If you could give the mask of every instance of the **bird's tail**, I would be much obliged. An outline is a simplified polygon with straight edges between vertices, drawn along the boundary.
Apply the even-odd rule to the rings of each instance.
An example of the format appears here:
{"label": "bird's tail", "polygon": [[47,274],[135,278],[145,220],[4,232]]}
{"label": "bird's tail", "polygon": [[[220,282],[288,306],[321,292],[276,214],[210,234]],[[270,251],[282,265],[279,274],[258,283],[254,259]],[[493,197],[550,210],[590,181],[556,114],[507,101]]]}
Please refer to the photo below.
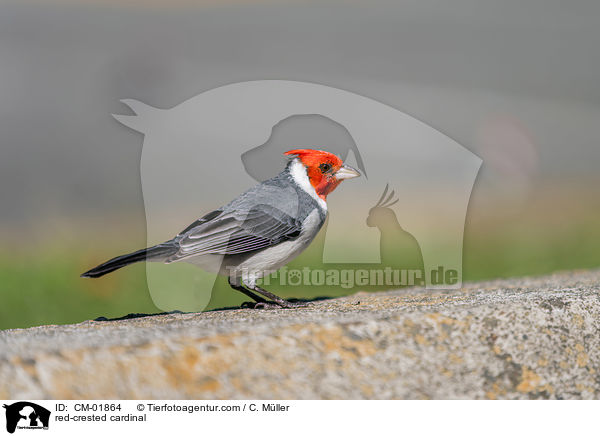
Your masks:
{"label": "bird's tail", "polygon": [[119,256],[107,261],[88,271],[82,274],[81,277],[88,278],[97,278],[121,268],[127,265],[148,260],[158,260],[176,253],[178,249],[176,245],[171,243],[164,243],[148,248],[142,249],[132,253]]}

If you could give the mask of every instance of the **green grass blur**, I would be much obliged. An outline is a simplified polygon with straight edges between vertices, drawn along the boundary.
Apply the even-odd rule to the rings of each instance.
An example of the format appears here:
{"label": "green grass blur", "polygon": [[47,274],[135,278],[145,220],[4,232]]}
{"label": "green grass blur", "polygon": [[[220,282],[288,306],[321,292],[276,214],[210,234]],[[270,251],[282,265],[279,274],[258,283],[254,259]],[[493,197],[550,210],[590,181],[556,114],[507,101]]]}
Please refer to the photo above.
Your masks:
{"label": "green grass blur", "polygon": [[[0,329],[31,327],[37,325],[74,323],[103,316],[109,318],[118,317],[131,313],[151,313],[162,312],[154,304],[147,287],[146,270],[143,264],[134,265],[97,280],[81,279],[78,275],[101,260],[93,246],[84,249],[76,244],[68,246],[48,243],[52,249],[36,253],[7,251],[0,252],[0,289],[2,300],[0,307]],[[463,276],[465,281],[545,274],[561,270],[596,268],[600,266],[600,228],[597,218],[600,214],[599,203],[574,198],[556,203],[550,195],[546,200],[532,203],[522,210],[505,215],[488,214],[484,216],[471,214],[465,230],[463,264]],[[229,289],[224,279],[220,279],[206,309],[237,306],[248,299]],[[309,298],[323,295],[324,289],[298,286],[279,289],[278,293],[286,297]],[[301,268],[316,263],[315,254],[310,250],[291,263],[290,268]],[[353,293],[362,289],[327,288],[326,295],[333,296]],[[111,241],[102,241],[102,247],[111,247]],[[209,290],[203,289],[205,301]],[[127,245],[120,241],[117,246]]]}

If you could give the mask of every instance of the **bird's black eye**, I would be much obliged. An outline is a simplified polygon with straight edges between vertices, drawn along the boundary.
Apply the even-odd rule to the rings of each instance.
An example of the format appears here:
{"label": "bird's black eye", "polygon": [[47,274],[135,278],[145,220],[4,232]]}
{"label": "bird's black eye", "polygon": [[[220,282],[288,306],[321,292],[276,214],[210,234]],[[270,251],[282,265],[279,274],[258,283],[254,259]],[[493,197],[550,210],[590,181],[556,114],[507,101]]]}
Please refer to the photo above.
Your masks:
{"label": "bird's black eye", "polygon": [[331,164],[326,163],[321,163],[323,164],[320,164],[319,168],[323,174],[331,170],[332,167]]}

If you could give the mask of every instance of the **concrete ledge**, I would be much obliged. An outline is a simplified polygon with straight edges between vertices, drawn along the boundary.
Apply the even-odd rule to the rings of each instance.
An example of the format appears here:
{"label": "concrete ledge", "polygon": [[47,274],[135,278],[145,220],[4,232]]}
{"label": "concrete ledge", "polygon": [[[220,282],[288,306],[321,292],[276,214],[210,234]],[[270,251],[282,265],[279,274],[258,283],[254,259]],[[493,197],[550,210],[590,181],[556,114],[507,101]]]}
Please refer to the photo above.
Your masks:
{"label": "concrete ledge", "polygon": [[243,309],[191,314],[172,314],[109,322],[90,321],[68,326],[48,326],[0,332],[0,397],[13,399],[160,398],[237,399],[376,399],[463,398],[469,399],[600,398],[600,271],[563,274],[540,278],[468,284],[461,291],[433,292],[415,289],[373,294],[358,293],[347,297],[317,302],[308,309],[267,311]]}

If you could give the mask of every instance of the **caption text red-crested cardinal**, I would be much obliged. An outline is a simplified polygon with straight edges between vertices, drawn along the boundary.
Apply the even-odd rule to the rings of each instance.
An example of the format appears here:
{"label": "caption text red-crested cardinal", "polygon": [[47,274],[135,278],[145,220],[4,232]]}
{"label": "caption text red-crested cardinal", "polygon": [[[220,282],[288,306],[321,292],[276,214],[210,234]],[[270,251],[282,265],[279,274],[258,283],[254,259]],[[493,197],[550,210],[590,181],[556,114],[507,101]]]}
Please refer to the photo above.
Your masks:
{"label": "caption text red-crested cardinal", "polygon": [[230,286],[255,300],[254,308],[280,307],[291,308],[305,303],[287,301],[256,285],[258,279],[277,270],[295,258],[312,242],[324,223],[327,213],[326,198],[343,180],[360,176],[357,170],[345,164],[338,156],[324,151],[307,149],[299,149],[286,152],[291,158],[284,170],[276,176],[255,186],[224,206],[200,218],[172,239],[158,245],[114,258],[84,273],[82,277],[97,278],[130,264],[142,261],[164,262],[187,261],[211,269],[208,264],[218,261],[216,272],[228,276]]}

